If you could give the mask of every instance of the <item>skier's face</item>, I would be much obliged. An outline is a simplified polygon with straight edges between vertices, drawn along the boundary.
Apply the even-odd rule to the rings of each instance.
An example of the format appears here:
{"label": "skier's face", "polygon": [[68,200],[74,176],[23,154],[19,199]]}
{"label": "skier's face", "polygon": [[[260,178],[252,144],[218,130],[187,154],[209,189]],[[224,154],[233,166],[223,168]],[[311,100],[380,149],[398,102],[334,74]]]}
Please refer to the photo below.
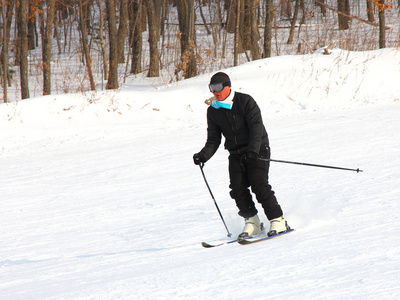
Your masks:
{"label": "skier's face", "polygon": [[229,95],[231,90],[231,87],[229,86],[225,86],[221,91],[217,92],[215,92],[213,93],[215,97],[218,101],[222,101],[226,99]]}

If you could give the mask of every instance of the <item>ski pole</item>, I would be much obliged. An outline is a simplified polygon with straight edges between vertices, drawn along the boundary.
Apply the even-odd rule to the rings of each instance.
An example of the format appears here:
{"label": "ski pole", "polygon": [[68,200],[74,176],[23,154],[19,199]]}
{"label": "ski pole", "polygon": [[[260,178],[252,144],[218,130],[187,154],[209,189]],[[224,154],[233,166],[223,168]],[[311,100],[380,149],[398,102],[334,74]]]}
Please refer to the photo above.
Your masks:
{"label": "ski pole", "polygon": [[314,164],[298,162],[288,161],[283,160],[279,160],[269,159],[259,158],[260,160],[267,161],[284,163],[301,165],[308,166],[318,167],[335,169],[342,170],[352,171],[356,171],[357,173],[362,172],[364,171],[359,169],[360,168],[354,169],[346,168],[331,166]]}
{"label": "ski pole", "polygon": [[231,237],[232,235],[229,231],[227,226],[222,215],[220,210],[215,199],[207,181],[203,170],[204,164],[205,163],[201,163],[199,166],[203,177],[210,194],[213,200],[218,212],[221,219],[228,233],[228,237]]}

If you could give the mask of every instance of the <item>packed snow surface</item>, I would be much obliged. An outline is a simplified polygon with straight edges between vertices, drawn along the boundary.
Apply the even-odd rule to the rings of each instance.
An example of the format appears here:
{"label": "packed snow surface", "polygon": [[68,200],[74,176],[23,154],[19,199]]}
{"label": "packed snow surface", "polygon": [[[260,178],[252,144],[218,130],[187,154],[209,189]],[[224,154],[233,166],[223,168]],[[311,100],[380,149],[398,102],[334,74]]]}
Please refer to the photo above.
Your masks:
{"label": "packed snow surface", "polygon": [[[48,96],[0,105],[1,142],[0,147],[0,299],[400,299],[400,154],[400,52],[396,49],[361,52],[349,52],[336,49],[329,55],[283,56],[260,60],[224,70],[231,77],[233,90],[251,94],[261,108],[264,122],[268,132],[274,159],[359,169],[364,172],[347,171],[271,162],[270,180],[287,219],[294,232],[276,239],[248,246],[234,244],[208,249],[201,247],[201,241],[228,240],[226,231],[204,182],[199,167],[193,164],[192,156],[203,147],[206,139],[206,99],[211,96],[207,87],[211,73],[169,85],[156,84],[156,79],[131,79],[119,90]],[[204,171],[230,232],[236,237],[244,224],[229,194],[228,153],[221,147],[215,156],[205,164]],[[260,208],[261,221],[268,223]]]}

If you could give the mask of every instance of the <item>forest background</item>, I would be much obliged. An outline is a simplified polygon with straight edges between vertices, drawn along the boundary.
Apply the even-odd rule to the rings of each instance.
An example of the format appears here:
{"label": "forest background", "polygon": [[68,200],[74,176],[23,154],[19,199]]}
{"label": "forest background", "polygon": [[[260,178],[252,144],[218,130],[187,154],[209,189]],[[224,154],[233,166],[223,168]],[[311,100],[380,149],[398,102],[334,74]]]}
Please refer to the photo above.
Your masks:
{"label": "forest background", "polygon": [[0,0],[0,76],[2,90],[0,101],[7,102],[56,93],[84,92],[90,90],[117,89],[124,83],[145,80],[154,80],[155,85],[167,85],[188,78],[241,64],[245,62],[274,56],[312,53],[321,48],[329,55],[329,49],[336,48],[355,51],[365,51],[388,47],[400,47],[400,0],[198,0]]}

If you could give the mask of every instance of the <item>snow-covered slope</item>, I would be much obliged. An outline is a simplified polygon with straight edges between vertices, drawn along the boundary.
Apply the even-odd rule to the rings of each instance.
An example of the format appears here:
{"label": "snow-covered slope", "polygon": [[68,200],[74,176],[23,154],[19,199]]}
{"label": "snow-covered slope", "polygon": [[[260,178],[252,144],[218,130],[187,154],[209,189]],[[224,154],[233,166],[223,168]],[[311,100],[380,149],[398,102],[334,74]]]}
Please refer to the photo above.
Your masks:
{"label": "snow-covered slope", "polygon": [[[211,73],[170,86],[157,86],[150,80],[129,82],[119,91],[98,92],[75,95],[55,95],[0,105],[1,144],[0,149],[0,299],[366,299],[396,299],[400,297],[400,242],[397,236],[399,230],[400,152],[400,54],[396,48],[369,52],[348,52],[335,49],[331,55],[283,56],[253,62],[223,71],[230,75],[235,90],[251,94],[260,105],[271,143],[273,158],[277,159],[363,169],[360,173],[277,163],[271,165],[270,178],[288,222],[297,231],[281,238],[249,246],[231,245],[210,249],[201,248],[200,242],[224,239],[226,232],[203,181],[199,168],[192,163],[192,155],[204,145],[206,134],[206,98],[210,97],[207,85]],[[228,192],[227,152],[221,149],[203,168],[229,229],[235,235],[239,234],[243,223]]]}

